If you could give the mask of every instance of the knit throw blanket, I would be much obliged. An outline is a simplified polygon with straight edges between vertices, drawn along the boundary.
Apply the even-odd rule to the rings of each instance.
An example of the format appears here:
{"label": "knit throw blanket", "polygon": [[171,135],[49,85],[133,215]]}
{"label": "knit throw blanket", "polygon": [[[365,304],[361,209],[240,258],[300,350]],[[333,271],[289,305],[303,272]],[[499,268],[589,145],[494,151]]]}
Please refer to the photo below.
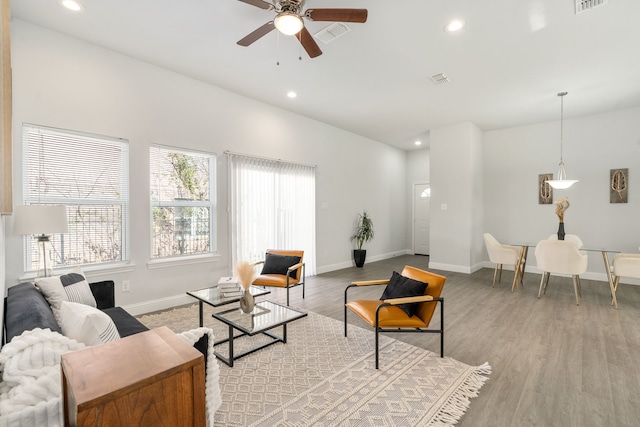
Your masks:
{"label": "knit throw blanket", "polygon": [[15,427],[40,426],[62,426],[61,385],[61,373],[60,364],[62,354],[83,348],[84,344],[77,342],[49,329],[41,329],[37,328],[23,333],[4,346],[0,352],[0,369],[2,373],[2,382],[0,382],[0,427],[9,426]]}
{"label": "knit throw blanket", "polygon": [[[60,362],[62,354],[81,349],[86,346],[49,329],[37,329],[23,332],[0,350],[0,371],[2,378],[0,385],[0,427],[22,427],[45,426],[55,427],[63,425],[61,376]],[[209,328],[199,328],[178,334],[183,340],[192,345],[205,334],[209,335],[208,361],[206,369],[206,397],[207,423],[209,427],[213,426],[214,415],[221,403],[219,384],[219,367],[213,351],[214,336]]]}

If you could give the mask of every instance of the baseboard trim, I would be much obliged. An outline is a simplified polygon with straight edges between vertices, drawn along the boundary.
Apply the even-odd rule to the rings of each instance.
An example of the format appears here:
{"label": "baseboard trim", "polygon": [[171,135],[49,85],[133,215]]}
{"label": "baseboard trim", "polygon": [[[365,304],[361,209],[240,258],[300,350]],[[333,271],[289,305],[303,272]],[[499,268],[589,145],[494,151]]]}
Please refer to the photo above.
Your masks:
{"label": "baseboard trim", "polygon": [[136,316],[162,310],[170,309],[171,308],[197,302],[194,298],[184,294],[172,296],[123,306],[126,311],[132,315]]}

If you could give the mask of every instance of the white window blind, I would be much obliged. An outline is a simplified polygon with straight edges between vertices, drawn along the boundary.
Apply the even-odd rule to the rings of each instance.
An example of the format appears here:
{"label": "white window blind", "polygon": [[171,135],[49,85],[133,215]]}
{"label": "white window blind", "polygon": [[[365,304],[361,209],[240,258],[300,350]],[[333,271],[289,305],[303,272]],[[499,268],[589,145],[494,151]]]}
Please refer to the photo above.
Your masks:
{"label": "white window blind", "polygon": [[263,260],[267,249],[304,250],[304,260],[307,275],[315,275],[315,167],[228,153],[230,194],[231,198],[231,232],[232,260],[233,266],[239,261],[253,262]]}
{"label": "white window blind", "polygon": [[215,216],[215,155],[159,146],[150,146],[150,157],[151,221],[152,226],[151,239],[151,258],[156,259],[170,257],[196,255],[216,252]]}
{"label": "white window blind", "polygon": [[[29,124],[23,124],[23,196],[25,204],[54,204],[67,206],[69,234],[51,236],[51,249],[47,256],[50,266],[98,264],[129,260],[128,247],[128,206],[129,202],[128,185],[128,141],[122,139],[51,128]],[[37,270],[38,247],[33,239],[25,238],[25,271]]]}

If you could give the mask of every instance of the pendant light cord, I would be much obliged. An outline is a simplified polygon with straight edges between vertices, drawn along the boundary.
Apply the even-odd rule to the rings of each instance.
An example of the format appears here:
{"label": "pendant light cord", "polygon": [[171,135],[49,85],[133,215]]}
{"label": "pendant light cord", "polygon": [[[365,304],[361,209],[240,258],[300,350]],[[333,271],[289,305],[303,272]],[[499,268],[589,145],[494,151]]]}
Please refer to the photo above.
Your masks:
{"label": "pendant light cord", "polygon": [[562,166],[563,162],[563,104],[564,96],[568,94],[568,92],[561,92],[557,94],[561,99],[561,120],[560,151],[560,163]]}

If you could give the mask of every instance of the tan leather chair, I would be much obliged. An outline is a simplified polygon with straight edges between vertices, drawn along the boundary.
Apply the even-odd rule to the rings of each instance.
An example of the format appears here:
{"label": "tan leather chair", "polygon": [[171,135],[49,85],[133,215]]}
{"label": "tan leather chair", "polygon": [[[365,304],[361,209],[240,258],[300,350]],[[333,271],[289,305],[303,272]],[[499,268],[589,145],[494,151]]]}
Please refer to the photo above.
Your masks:
{"label": "tan leather chair", "polygon": [[[345,338],[347,335],[347,309],[352,311],[375,329],[375,368],[378,369],[379,363],[379,332],[417,332],[440,333],[440,353],[443,358],[444,334],[444,299],[440,296],[447,277],[409,266],[405,266],[400,275],[429,284],[428,285],[423,296],[378,300],[361,300],[347,301],[347,293],[351,288],[358,287],[380,285],[385,285],[389,283],[389,279],[354,282],[345,289],[344,327]],[[440,329],[427,329],[432,318],[438,301],[440,305]],[[413,303],[418,305],[415,315],[409,317],[405,311],[397,305]]]}
{"label": "tan leather chair", "polygon": [[[269,249],[265,252],[268,254],[291,257],[295,257],[299,258],[299,262],[284,267],[283,274],[261,274],[254,280],[253,285],[257,286],[286,288],[287,296],[287,305],[289,305],[290,298],[289,293],[290,288],[302,285],[302,296],[304,299],[305,291],[305,266],[303,261],[304,251],[300,250],[283,250]],[[265,261],[258,261],[255,265],[265,264]]]}

